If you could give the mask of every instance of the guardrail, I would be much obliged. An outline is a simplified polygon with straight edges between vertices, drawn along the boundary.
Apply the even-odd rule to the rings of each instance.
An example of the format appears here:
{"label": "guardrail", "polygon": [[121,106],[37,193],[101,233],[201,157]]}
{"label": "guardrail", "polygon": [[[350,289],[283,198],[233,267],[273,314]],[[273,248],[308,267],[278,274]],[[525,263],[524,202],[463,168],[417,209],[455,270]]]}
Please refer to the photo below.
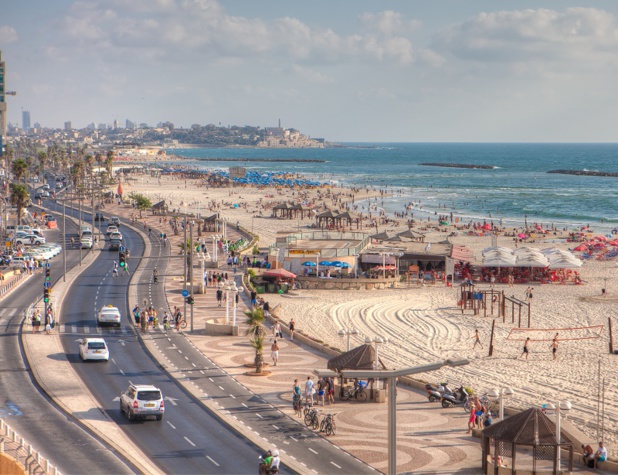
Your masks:
{"label": "guardrail", "polygon": [[4,284],[0,287],[0,296],[2,296],[6,293],[15,285],[19,282],[26,276],[29,275],[25,272],[21,272],[17,278],[15,278],[11,277],[8,283]]}
{"label": "guardrail", "polygon": [[[0,454],[5,454],[12,458],[17,462],[22,465],[26,473],[32,475],[61,475],[57,468],[51,465],[50,461],[45,458],[38,452],[12,429],[4,420],[0,419]],[[16,470],[12,473],[19,473]]]}

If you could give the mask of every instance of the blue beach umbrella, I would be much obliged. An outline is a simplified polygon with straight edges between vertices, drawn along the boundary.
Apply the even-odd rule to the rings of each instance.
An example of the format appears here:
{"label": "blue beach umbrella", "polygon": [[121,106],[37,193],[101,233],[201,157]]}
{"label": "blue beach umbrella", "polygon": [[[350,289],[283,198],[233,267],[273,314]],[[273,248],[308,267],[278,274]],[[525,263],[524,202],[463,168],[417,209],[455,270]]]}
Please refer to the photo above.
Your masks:
{"label": "blue beach umbrella", "polygon": [[323,266],[330,266],[332,265],[330,261],[322,261],[318,263],[320,264],[318,265]]}
{"label": "blue beach umbrella", "polygon": [[343,265],[344,263],[340,261],[334,261],[330,263],[332,264],[331,265],[335,267],[343,267]]}
{"label": "blue beach umbrella", "polygon": [[307,261],[302,263],[302,266],[313,267],[317,266],[316,265],[316,263],[312,261]]}
{"label": "blue beach umbrella", "polygon": [[341,268],[346,269],[348,269],[352,267],[347,263],[344,262],[344,264],[343,262]]}

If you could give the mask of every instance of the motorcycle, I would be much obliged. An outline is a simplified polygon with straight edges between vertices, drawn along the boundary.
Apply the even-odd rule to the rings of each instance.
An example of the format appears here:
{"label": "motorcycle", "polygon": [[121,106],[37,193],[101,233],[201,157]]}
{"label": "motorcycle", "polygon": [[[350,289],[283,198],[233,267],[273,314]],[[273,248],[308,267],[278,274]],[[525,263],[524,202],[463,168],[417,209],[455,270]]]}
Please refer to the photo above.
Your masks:
{"label": "motorcycle", "polygon": [[442,407],[447,408],[460,405],[464,405],[468,401],[469,395],[462,384],[453,394],[444,394],[441,399]]}
{"label": "motorcycle", "polygon": [[260,456],[258,457],[259,463],[259,470],[258,475],[278,475],[279,471],[279,467],[278,466],[272,467],[270,468],[266,466],[264,460],[265,456]]}
{"label": "motorcycle", "polygon": [[428,392],[427,396],[430,402],[435,402],[440,400],[444,394],[452,394],[452,390],[448,387],[448,382],[440,383],[436,386],[430,384],[426,384],[425,387]]}

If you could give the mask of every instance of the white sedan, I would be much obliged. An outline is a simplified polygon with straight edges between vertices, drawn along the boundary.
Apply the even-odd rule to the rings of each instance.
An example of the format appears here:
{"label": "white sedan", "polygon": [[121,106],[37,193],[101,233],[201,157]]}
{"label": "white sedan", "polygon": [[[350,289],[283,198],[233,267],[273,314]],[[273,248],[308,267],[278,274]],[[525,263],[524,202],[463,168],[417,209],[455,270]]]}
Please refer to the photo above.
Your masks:
{"label": "white sedan", "polygon": [[109,350],[104,339],[100,338],[86,338],[81,341],[79,349],[81,359],[84,361],[89,360],[100,360],[109,361]]}
{"label": "white sedan", "polygon": [[114,325],[119,327],[121,323],[121,315],[118,308],[111,305],[101,307],[97,320],[99,325],[110,324]]}

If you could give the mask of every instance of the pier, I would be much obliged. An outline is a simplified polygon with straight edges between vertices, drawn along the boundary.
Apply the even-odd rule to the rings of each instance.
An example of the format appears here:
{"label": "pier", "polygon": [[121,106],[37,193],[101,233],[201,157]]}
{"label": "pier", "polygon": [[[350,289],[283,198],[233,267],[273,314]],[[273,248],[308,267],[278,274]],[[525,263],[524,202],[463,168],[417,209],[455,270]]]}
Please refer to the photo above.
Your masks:
{"label": "pier", "polygon": [[498,167],[489,165],[479,165],[469,164],[447,163],[439,163],[431,162],[429,163],[422,163],[419,165],[426,166],[444,167],[453,168],[478,169],[494,169]]}
{"label": "pier", "polygon": [[546,173],[561,174],[583,176],[590,176],[611,177],[618,177],[618,173],[612,172],[595,171],[579,170],[551,170]]}

